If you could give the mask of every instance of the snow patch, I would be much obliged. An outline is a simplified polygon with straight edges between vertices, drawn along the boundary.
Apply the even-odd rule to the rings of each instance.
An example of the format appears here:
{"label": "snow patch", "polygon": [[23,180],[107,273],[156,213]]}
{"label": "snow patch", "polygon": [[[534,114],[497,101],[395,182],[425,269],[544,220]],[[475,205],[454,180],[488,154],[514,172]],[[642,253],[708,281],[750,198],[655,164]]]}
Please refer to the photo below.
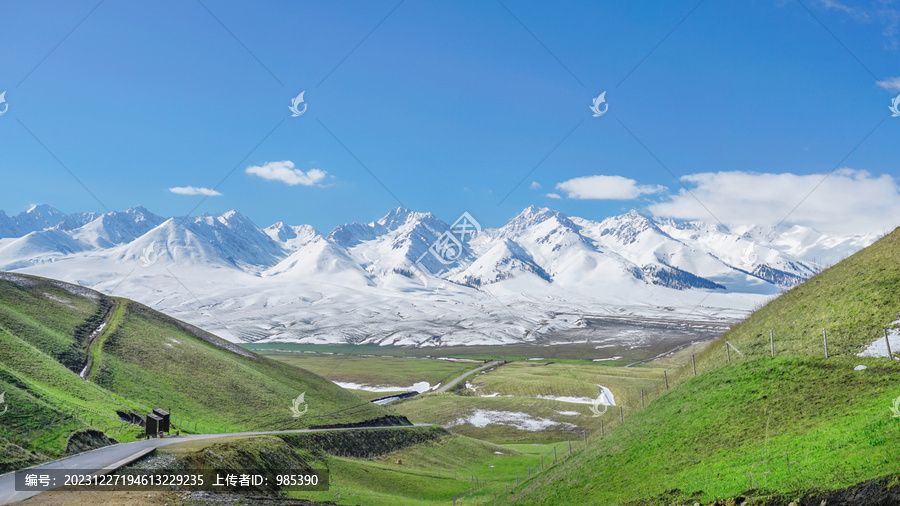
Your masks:
{"label": "snow patch", "polygon": [[[861,352],[856,355],[859,357],[888,357],[888,348],[883,336],[877,339],[870,344]],[[888,329],[888,339],[890,344],[890,348],[893,354],[900,350],[900,330],[896,329]],[[891,324],[900,324],[900,320],[896,321]]]}
{"label": "snow patch", "polygon": [[107,323],[108,322],[103,322],[98,328],[93,331],[89,337],[89,340],[93,339],[96,336],[106,327]]}
{"label": "snow patch", "polygon": [[600,400],[600,404],[605,405],[616,406],[612,392],[608,388],[601,385],[597,385],[601,390]]}
{"label": "snow patch", "polygon": [[565,396],[543,395],[537,395],[536,398],[541,399],[549,400],[553,400],[562,402],[578,404],[593,404],[594,400],[595,399],[583,397]]}
{"label": "snow patch", "polygon": [[520,430],[536,432],[555,427],[568,428],[576,428],[577,426],[573,424],[565,422],[559,422],[545,418],[533,416],[527,413],[506,411],[477,409],[467,416],[462,417],[455,420],[446,425],[447,428],[467,424],[471,425],[477,428],[484,428],[491,424],[512,426]]}
{"label": "snow patch", "polygon": [[613,394],[609,389],[601,385],[597,385],[601,390],[601,392],[597,399],[584,397],[564,396],[542,395],[535,396],[536,398],[578,404],[593,404],[596,402],[601,405],[615,405]]}
{"label": "snow patch", "polygon": [[387,392],[410,391],[415,391],[420,393],[425,392],[432,388],[428,382],[418,382],[408,387],[385,385],[378,385],[374,386],[370,385],[351,382],[332,381],[337,385],[345,389],[360,390],[372,392]]}
{"label": "snow patch", "polygon": [[47,298],[56,302],[63,304],[67,306],[72,307],[72,302],[71,300],[60,297],[58,297],[52,294],[48,293],[43,293],[42,295]]}

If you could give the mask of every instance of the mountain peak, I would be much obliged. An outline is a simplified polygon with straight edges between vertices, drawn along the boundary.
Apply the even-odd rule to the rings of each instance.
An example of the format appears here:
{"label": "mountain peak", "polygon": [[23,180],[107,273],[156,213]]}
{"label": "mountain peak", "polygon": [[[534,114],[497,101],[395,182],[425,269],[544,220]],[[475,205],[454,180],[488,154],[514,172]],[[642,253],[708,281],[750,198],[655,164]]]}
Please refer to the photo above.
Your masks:
{"label": "mountain peak", "polygon": [[653,231],[666,237],[670,236],[658,227],[657,221],[633,209],[624,214],[607,218],[600,223],[601,229],[601,236],[611,236],[616,238],[624,244],[634,243],[642,233],[649,231]]}
{"label": "mountain peak", "polygon": [[307,242],[322,235],[313,227],[307,224],[296,226],[287,225],[284,221],[279,221],[265,228],[263,232],[277,242],[293,250],[299,244]]}
{"label": "mountain peak", "polygon": [[137,205],[125,211],[126,213],[138,215],[142,215],[153,214],[153,213],[143,206]]}
{"label": "mountain peak", "polygon": [[514,219],[510,221],[507,227],[511,225],[514,228],[519,229],[539,224],[551,219],[555,219],[565,226],[573,228],[578,228],[565,214],[545,207],[538,207],[531,205],[519,213]]}
{"label": "mountain peak", "polygon": [[649,220],[650,218],[644,214],[640,212],[635,209],[631,209],[626,213],[621,216],[623,217],[633,219],[642,219]]}
{"label": "mountain peak", "polygon": [[375,222],[389,229],[394,229],[403,224],[406,223],[411,215],[415,214],[407,208],[399,206],[390,211],[389,213]]}
{"label": "mountain peak", "polygon": [[46,204],[36,204],[38,205],[33,205],[24,213],[33,216],[64,216],[64,213],[53,207]]}
{"label": "mountain peak", "polygon": [[380,226],[389,231],[395,231],[406,225],[412,224],[414,227],[424,223],[426,227],[434,228],[435,226],[446,227],[436,216],[429,212],[424,213],[412,211],[404,207],[398,207],[391,210],[388,214],[371,225],[376,227]]}

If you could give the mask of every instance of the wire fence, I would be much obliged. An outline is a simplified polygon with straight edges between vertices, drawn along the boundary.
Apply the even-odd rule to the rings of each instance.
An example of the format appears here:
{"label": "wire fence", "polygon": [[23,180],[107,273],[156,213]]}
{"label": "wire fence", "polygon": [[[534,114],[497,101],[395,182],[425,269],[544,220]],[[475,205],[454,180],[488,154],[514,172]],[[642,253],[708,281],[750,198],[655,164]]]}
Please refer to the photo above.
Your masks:
{"label": "wire fence", "polygon": [[[757,336],[755,341],[741,340],[739,345],[724,338],[716,340],[700,354],[691,354],[690,360],[681,365],[660,370],[659,377],[653,386],[642,388],[637,396],[629,396],[630,401],[610,407],[603,413],[598,431],[577,442],[569,441],[560,445],[566,450],[558,455],[538,472],[548,469],[574,454],[589,447],[592,442],[607,437],[612,431],[629,430],[625,420],[645,408],[652,402],[681,384],[704,372],[749,360],[761,360],[784,356],[833,358],[838,357],[856,357],[873,359],[894,360],[894,356],[900,349],[900,339],[887,328],[878,333],[865,333],[858,330],[837,326],[804,335],[777,335],[774,330]],[[717,469],[717,476],[702,477],[692,484],[692,490],[705,490],[710,484],[723,485],[722,476],[727,476],[727,486],[737,491],[768,487],[776,483],[793,483],[809,458],[809,454],[772,457],[786,459],[787,466],[773,466],[768,456],[752,463],[735,462],[733,472]],[[536,472],[527,477],[520,477],[505,486],[501,493],[511,494]],[[453,500],[483,495],[484,490],[459,493]]]}
{"label": "wire fence", "polygon": [[[836,326],[822,329],[818,335],[778,335],[774,330],[756,336],[754,340],[742,339],[738,345],[723,338],[716,340],[700,354],[691,354],[690,360],[678,367],[661,369],[658,380],[651,386],[640,389],[639,395],[629,397],[629,401],[619,405],[608,406],[601,416],[599,430],[592,434],[582,431],[581,437],[554,445],[552,458],[542,457],[521,476],[517,475],[500,490],[500,483],[473,475],[469,476],[470,487],[454,496],[454,502],[479,498],[498,498],[498,494],[509,494],[541,472],[551,468],[590,446],[592,442],[605,437],[613,431],[627,428],[625,420],[645,408],[652,402],[676,387],[703,372],[748,360],[758,360],[783,356],[818,356],[824,358],[857,356],[892,360],[900,347],[900,341],[891,342],[892,333],[886,328],[879,334],[865,333]],[[82,406],[77,406],[48,420],[37,421],[31,426],[20,427],[18,432],[4,437],[11,442],[29,443],[36,434],[73,422],[97,428],[113,436],[135,428],[138,424]],[[750,488],[767,485],[773,480],[784,480],[766,469],[765,462],[760,462],[760,466],[751,468],[746,474],[734,475],[735,487],[739,484]],[[171,431],[178,430],[193,433],[229,433],[240,432],[232,427],[216,427],[176,415],[171,420]],[[370,408],[367,402],[336,411],[304,418],[304,425],[313,419],[329,419],[337,415],[353,415]],[[265,424],[257,430],[285,430],[299,427],[294,417]],[[696,486],[701,490],[705,483],[697,482]]]}

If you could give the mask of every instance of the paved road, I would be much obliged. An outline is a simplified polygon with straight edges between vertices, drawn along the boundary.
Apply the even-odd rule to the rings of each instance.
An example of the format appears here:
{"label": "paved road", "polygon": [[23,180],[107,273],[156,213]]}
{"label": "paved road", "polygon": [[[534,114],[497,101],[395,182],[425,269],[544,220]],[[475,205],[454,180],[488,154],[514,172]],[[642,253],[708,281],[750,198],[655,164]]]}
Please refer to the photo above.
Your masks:
{"label": "paved road", "polygon": [[437,393],[441,393],[445,392],[456,384],[460,381],[469,376],[491,367],[501,365],[505,362],[502,361],[494,361],[462,374],[436,390]]}
{"label": "paved road", "polygon": [[[216,434],[184,435],[177,437],[144,440],[113,445],[36,466],[29,469],[85,469],[94,470],[101,469],[120,463],[124,464],[131,458],[151,449],[187,441],[191,441],[227,437],[268,435],[298,433],[338,431],[348,431],[370,429],[382,429],[386,430],[407,428],[411,426],[395,426],[391,427],[365,427],[330,429],[307,429],[280,431],[252,432]],[[24,500],[39,494],[41,492],[23,492],[15,490],[14,473],[0,476],[0,505]],[[417,424],[412,427],[427,427],[431,424]]]}

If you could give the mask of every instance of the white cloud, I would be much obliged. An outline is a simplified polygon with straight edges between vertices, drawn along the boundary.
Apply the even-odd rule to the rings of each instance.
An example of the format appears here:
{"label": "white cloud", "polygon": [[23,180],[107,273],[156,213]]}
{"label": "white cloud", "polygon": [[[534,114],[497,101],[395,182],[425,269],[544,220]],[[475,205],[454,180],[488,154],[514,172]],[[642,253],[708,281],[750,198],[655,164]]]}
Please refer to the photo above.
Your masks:
{"label": "white cloud", "polygon": [[555,193],[549,193],[545,196],[554,199],[560,199],[562,198],[559,194]]}
{"label": "white cloud", "polygon": [[305,173],[298,169],[294,169],[294,163],[288,160],[277,162],[268,162],[261,166],[252,166],[247,168],[245,172],[248,174],[255,175],[267,180],[279,181],[292,186],[297,185],[312,186],[317,184],[327,176],[327,172],[319,169],[311,169]]}
{"label": "white cloud", "polygon": [[540,189],[541,187],[541,185],[537,182],[535,181],[531,183],[530,188],[530,189],[535,190]]}
{"label": "white cloud", "polygon": [[666,187],[657,185],[641,186],[634,180],[619,176],[592,175],[592,176],[579,177],[556,184],[556,189],[564,191],[568,198],[579,199],[609,199],[624,200],[633,199],[643,194],[650,194],[665,191]]}
{"label": "white cloud", "polygon": [[894,78],[889,78],[883,81],[877,81],[877,85],[887,90],[900,90],[900,77],[892,77]]}
{"label": "white cloud", "polygon": [[194,195],[217,196],[221,196],[222,194],[212,189],[201,187],[185,186],[187,187],[175,187],[169,188],[169,192],[181,195]]}
{"label": "white cloud", "polygon": [[865,19],[865,13],[859,10],[846,5],[839,2],[835,0],[820,0],[819,3],[827,9],[840,11],[855,17]]}
{"label": "white cloud", "polygon": [[649,206],[650,211],[656,215],[684,219],[714,220],[710,213],[725,224],[773,226],[783,220],[786,225],[805,225],[827,233],[880,233],[900,225],[900,188],[892,176],[885,174],[874,176],[865,171],[844,168],[836,171],[828,177],[824,174],[799,175],[790,173],[758,173],[737,171],[693,174],[680,178],[691,189],[689,193],[683,189],[665,201]]}
{"label": "white cloud", "polygon": [[894,7],[894,0],[884,0],[872,1],[869,6],[861,2],[853,2],[843,3],[836,0],[818,0],[817,3],[825,9],[842,13],[860,24],[876,24],[882,26],[882,34],[887,40],[886,49],[896,50],[898,46],[897,34],[900,29],[900,9]]}

